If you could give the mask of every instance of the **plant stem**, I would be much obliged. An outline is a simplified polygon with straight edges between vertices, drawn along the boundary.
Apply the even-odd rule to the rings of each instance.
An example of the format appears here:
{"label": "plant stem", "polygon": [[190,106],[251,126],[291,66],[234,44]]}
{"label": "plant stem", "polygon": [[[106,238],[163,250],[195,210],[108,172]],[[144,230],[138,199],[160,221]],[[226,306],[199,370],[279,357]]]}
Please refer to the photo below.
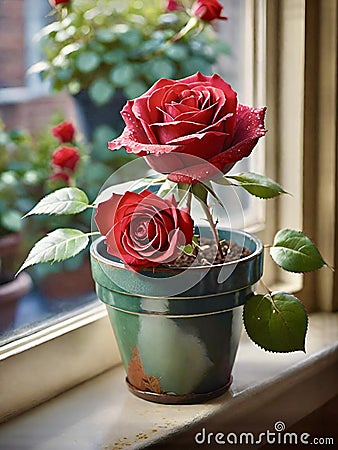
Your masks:
{"label": "plant stem", "polygon": [[217,246],[219,255],[222,259],[224,257],[222,249],[218,236],[216,226],[213,220],[213,218],[208,205],[202,201],[199,203],[201,203],[203,210],[209,223],[212,234]]}
{"label": "plant stem", "polygon": [[272,292],[267,286],[263,280],[262,278],[259,280],[262,285],[269,295],[271,296]]}
{"label": "plant stem", "polygon": [[269,299],[277,313],[280,313],[280,311],[275,303],[272,295],[272,291],[270,290],[262,279],[260,279],[260,281],[262,285],[267,292],[269,297]]}
{"label": "plant stem", "polygon": [[199,201],[209,223],[212,234],[218,249],[219,256],[222,258],[224,257],[221,245],[217,234],[216,225],[214,221],[211,213],[210,208],[207,203],[208,191],[202,183],[196,183],[191,188],[192,192],[196,197]]}
{"label": "plant stem", "polygon": [[188,194],[186,205],[186,206],[190,215],[191,212],[191,209],[192,195],[191,189],[189,189]]}

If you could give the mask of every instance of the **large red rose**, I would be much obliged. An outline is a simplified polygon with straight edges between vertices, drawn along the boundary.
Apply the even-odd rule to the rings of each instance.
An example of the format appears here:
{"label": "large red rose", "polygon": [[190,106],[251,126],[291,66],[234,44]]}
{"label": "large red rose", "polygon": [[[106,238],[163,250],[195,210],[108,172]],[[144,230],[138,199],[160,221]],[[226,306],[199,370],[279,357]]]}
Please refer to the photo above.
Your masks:
{"label": "large red rose", "polygon": [[69,142],[68,143],[72,142],[75,133],[75,129],[72,123],[67,121],[64,121],[56,126],[52,129],[52,133],[60,142],[65,143]]}
{"label": "large red rose", "polygon": [[217,19],[227,20],[227,17],[221,16],[221,14],[223,7],[217,0],[196,0],[193,5],[191,10],[191,14],[207,22]]}
{"label": "large red rose", "polygon": [[53,157],[52,156],[53,165],[62,170],[67,170],[71,172],[75,171],[80,158],[80,156],[77,149],[69,147],[63,147],[54,152]]}
{"label": "large red rose", "polygon": [[[126,125],[125,129],[121,136],[108,144],[109,148],[115,150],[124,145],[127,151],[146,157],[148,164],[160,173],[169,173],[168,179],[178,182],[193,183],[214,177],[211,167],[226,173],[236,162],[249,155],[257,143],[259,138],[265,135],[264,122],[265,108],[252,108],[237,103],[237,94],[218,74],[211,77],[198,74],[179,80],[160,79],[144,94],[138,98],[128,101],[121,113]],[[202,164],[205,160],[209,164]]]}
{"label": "large red rose", "polygon": [[180,247],[192,242],[193,232],[193,220],[186,210],[178,209],[174,197],[167,199],[163,199],[147,190],[140,193],[127,192],[123,195],[113,194],[111,198],[99,204],[94,218],[100,233],[106,236],[107,252],[123,260],[126,265],[137,271],[147,267],[155,267],[162,263],[173,262],[181,253]]}

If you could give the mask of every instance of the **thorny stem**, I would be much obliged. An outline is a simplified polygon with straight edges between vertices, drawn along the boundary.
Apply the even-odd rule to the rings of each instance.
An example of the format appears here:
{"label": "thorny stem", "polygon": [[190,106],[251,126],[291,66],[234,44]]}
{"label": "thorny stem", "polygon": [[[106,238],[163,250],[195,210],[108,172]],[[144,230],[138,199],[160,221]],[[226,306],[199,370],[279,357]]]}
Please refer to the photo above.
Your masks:
{"label": "thorny stem", "polygon": [[192,192],[196,197],[200,203],[204,212],[209,223],[212,234],[217,246],[219,255],[222,259],[224,257],[221,245],[217,234],[216,225],[214,221],[211,213],[210,208],[207,203],[208,191],[202,183],[197,183],[192,186]]}
{"label": "thorny stem", "polygon": [[223,253],[221,245],[218,236],[216,226],[213,220],[213,218],[208,205],[202,201],[201,200],[201,204],[207,219],[209,223],[212,234],[217,246],[220,257],[223,258]]}

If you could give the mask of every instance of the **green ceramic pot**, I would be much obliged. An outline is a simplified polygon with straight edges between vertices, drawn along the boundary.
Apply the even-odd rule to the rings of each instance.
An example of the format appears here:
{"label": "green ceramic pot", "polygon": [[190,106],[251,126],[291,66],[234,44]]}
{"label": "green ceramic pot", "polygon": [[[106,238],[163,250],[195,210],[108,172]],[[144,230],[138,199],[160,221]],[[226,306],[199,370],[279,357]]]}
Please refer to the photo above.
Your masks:
{"label": "green ceramic pot", "polygon": [[151,401],[166,403],[196,403],[220,395],[229,388],[231,381],[231,373],[238,345],[242,327],[242,307],[248,297],[252,292],[252,286],[261,278],[263,262],[263,245],[255,236],[242,231],[220,230],[220,238],[233,241],[249,249],[252,253],[239,261],[206,267],[194,267],[187,269],[164,269],[144,271],[137,273],[125,268],[121,261],[107,254],[103,238],[98,239],[91,245],[91,258],[92,270],[98,296],[106,305],[127,374],[127,385],[134,394]]}

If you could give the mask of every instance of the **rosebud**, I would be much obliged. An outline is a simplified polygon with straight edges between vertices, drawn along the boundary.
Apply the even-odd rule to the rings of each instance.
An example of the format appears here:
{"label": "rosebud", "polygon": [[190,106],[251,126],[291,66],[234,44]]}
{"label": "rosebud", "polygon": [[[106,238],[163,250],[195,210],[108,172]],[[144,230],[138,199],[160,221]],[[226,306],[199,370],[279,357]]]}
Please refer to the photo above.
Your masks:
{"label": "rosebud", "polygon": [[227,17],[222,17],[221,14],[223,7],[217,0],[196,0],[191,9],[191,14],[207,22],[209,22],[216,19],[227,20]]}
{"label": "rosebud", "polygon": [[50,182],[51,181],[63,181],[67,183],[69,182],[69,175],[63,172],[57,172],[53,174],[49,177]]}
{"label": "rosebud", "polygon": [[79,154],[77,149],[68,147],[63,147],[54,152],[53,157],[53,165],[63,170],[68,169],[68,171],[74,172],[80,158]]}
{"label": "rosebud", "polygon": [[181,2],[174,0],[168,0],[167,3],[166,10],[169,11],[181,11],[185,9],[181,3]]}
{"label": "rosebud", "polygon": [[60,4],[65,4],[70,3],[70,0],[53,0],[51,1],[55,4],[53,5],[56,6]]}
{"label": "rosebud", "polygon": [[63,143],[70,142],[73,140],[75,132],[75,128],[71,122],[64,121],[52,129],[52,133],[59,141]]}

